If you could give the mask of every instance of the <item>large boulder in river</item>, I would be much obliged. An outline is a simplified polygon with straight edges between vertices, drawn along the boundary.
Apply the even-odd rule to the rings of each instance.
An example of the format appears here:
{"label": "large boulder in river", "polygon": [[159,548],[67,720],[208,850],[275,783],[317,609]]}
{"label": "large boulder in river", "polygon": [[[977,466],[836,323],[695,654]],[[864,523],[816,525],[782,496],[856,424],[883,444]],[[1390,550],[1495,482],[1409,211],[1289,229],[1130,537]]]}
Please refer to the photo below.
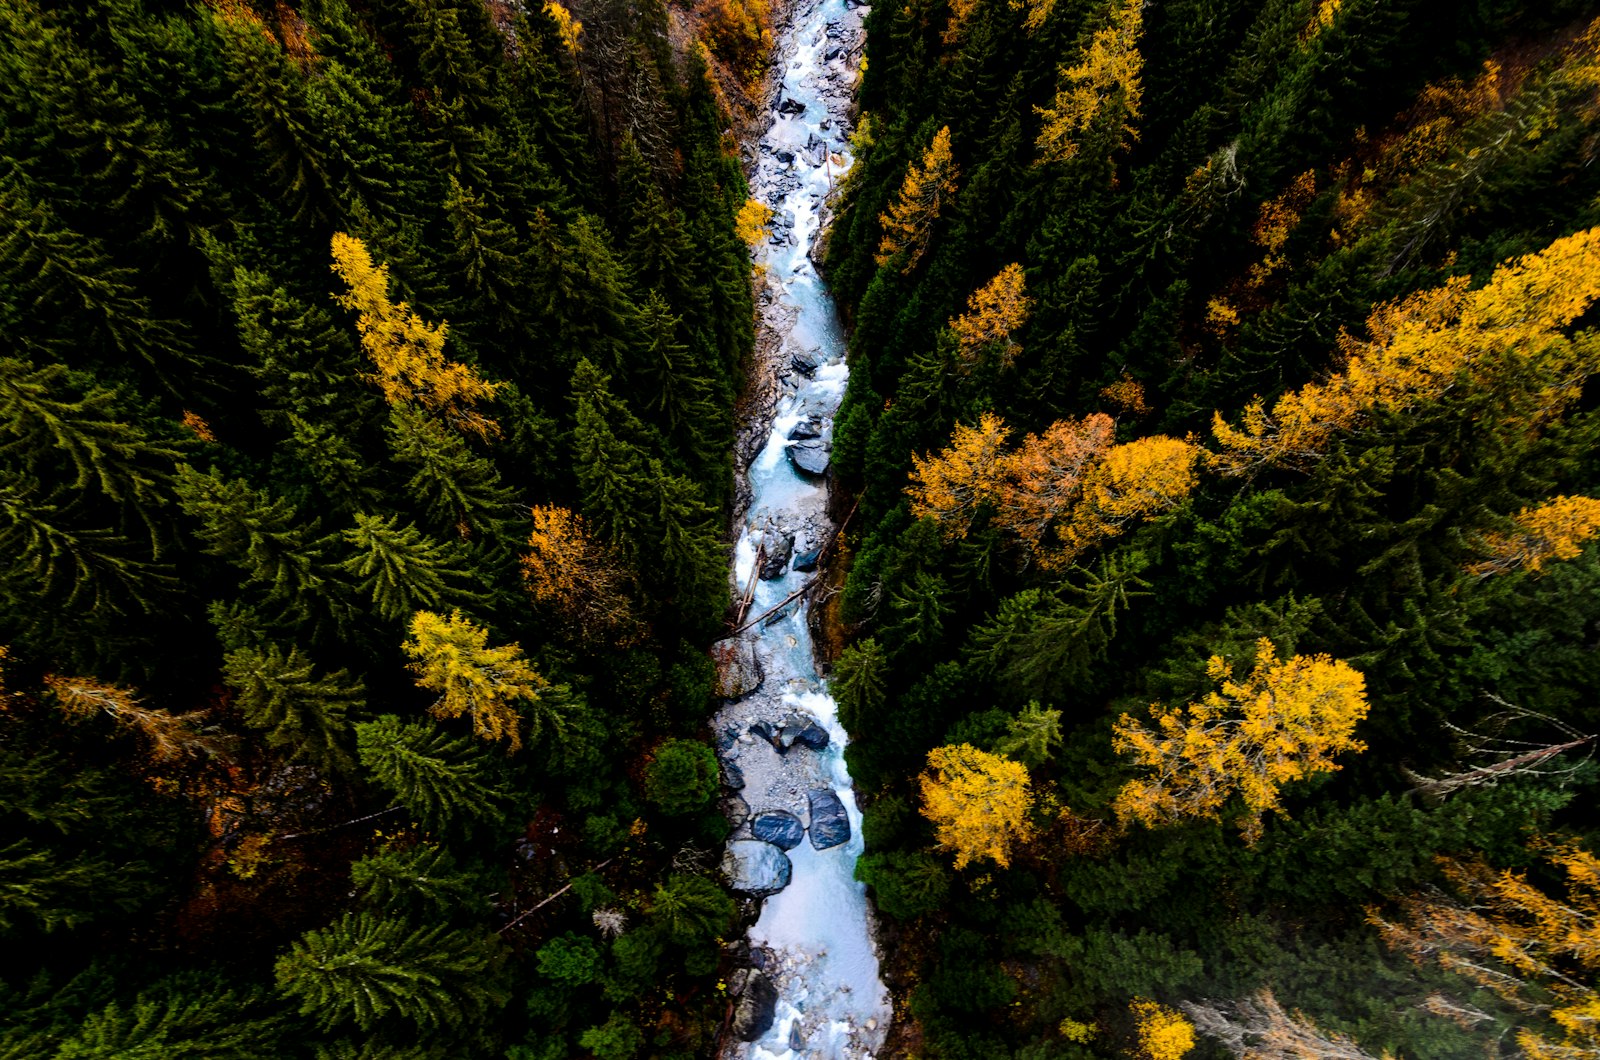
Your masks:
{"label": "large boulder in river", "polygon": [[770,843],[787,852],[800,844],[805,835],[805,827],[795,814],[780,810],[762,812],[754,817],[750,824],[751,832],[757,839]]}
{"label": "large boulder in river", "polygon": [[731,889],[756,897],[764,897],[782,891],[790,882],[792,865],[786,853],[773,844],[758,840],[737,840],[729,843],[721,866]]}
{"label": "large boulder in river", "polygon": [[811,572],[816,570],[820,559],[821,549],[820,548],[794,554],[792,561],[791,570],[799,572]]}
{"label": "large boulder in river", "polygon": [[762,553],[763,559],[758,576],[763,580],[774,580],[783,576],[786,572],[794,543],[794,536],[777,532],[771,532],[764,536]]}
{"label": "large boulder in river", "polygon": [[753,969],[742,969],[735,973],[743,980],[734,1009],[730,1029],[738,1040],[746,1042],[756,1041],[768,1032],[774,1022],[776,1002],[778,997],[777,990],[765,974]]}
{"label": "large boulder in river", "polygon": [[716,693],[719,697],[734,699],[744,696],[760,687],[765,675],[757,656],[753,639],[730,638],[713,643],[710,652],[717,669]]}
{"label": "large boulder in river", "polygon": [[800,441],[787,447],[786,451],[791,462],[798,470],[807,475],[819,477],[826,473],[829,463],[831,446],[826,442],[819,439]]}
{"label": "large boulder in river", "polygon": [[851,838],[851,826],[844,806],[836,793],[830,789],[814,789],[808,793],[810,812],[809,836],[813,847],[819,851],[846,843]]}

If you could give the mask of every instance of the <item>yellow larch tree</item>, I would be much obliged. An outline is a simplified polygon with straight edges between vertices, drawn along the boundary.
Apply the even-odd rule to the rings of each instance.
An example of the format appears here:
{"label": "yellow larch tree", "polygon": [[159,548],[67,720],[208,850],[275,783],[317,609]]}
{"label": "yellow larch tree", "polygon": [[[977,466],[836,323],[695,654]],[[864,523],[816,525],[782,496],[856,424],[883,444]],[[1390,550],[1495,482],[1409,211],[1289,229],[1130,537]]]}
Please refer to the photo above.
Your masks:
{"label": "yellow larch tree", "polygon": [[923,816],[935,824],[937,843],[955,855],[955,866],[958,870],[983,857],[1007,868],[1014,844],[1027,838],[1032,830],[1027,817],[1032,802],[1029,773],[1021,763],[962,744],[936,748],[928,754],[926,771],[919,776]]}
{"label": "yellow larch tree", "polygon": [[1216,655],[1209,660],[1208,673],[1221,687],[1182,709],[1152,703],[1153,728],[1126,713],[1114,725],[1113,746],[1118,753],[1130,754],[1149,775],[1124,784],[1113,804],[1119,818],[1155,827],[1187,817],[1220,818],[1221,808],[1234,793],[1242,796],[1246,808],[1239,822],[1247,842],[1260,836],[1264,813],[1278,808],[1281,785],[1318,773],[1337,770],[1336,754],[1365,749],[1352,733],[1368,711],[1364,677],[1347,663],[1324,655],[1302,656],[1281,660],[1270,639],[1259,640],[1254,668],[1246,678],[1234,680],[1231,663]]}
{"label": "yellow larch tree", "polygon": [[448,360],[443,353],[447,324],[430,325],[411,311],[407,303],[390,302],[388,265],[375,265],[363,242],[343,232],[332,236],[333,272],[345,283],[346,291],[333,297],[341,306],[355,311],[362,346],[377,368],[376,379],[390,405],[413,403],[439,415],[461,431],[487,438],[499,433],[498,425],[473,407],[494,397],[498,386],[481,378],[470,366]]}
{"label": "yellow larch tree", "polygon": [[1055,422],[1040,435],[1030,434],[1004,462],[1004,486],[998,501],[998,522],[1032,552],[1039,551],[1049,531],[1062,524],[1080,501],[1085,477],[1111,445],[1115,422],[1106,414],[1094,414],[1081,420],[1066,419]]}
{"label": "yellow larch tree", "polygon": [[1033,301],[1026,293],[1025,277],[1020,263],[1009,264],[987,284],[970,296],[967,312],[950,320],[949,325],[959,342],[959,363],[965,371],[974,367],[984,349],[991,347],[997,349],[1001,368],[1009,368],[1021,350],[1012,335],[1027,322]]}
{"label": "yellow larch tree", "polygon": [[748,198],[735,218],[735,230],[739,238],[747,245],[753,248],[768,238],[771,233],[770,225],[774,212],[769,206],[753,198]]}
{"label": "yellow larch tree", "polygon": [[1465,373],[1490,373],[1507,357],[1534,364],[1551,383],[1541,399],[1552,412],[1574,398],[1582,381],[1600,367],[1593,362],[1596,345],[1575,342],[1561,332],[1600,298],[1600,227],[1557,240],[1543,251],[1502,264],[1483,288],[1470,290],[1470,278],[1462,277],[1376,308],[1366,321],[1371,340],[1340,336],[1345,370],[1278,398],[1269,415],[1260,399],[1248,404],[1237,429],[1216,413],[1212,430],[1222,449],[1212,463],[1223,474],[1243,475],[1265,466],[1306,467],[1318,461],[1338,434],[1356,427],[1373,411],[1402,412],[1443,395]]}
{"label": "yellow larch tree", "polygon": [[906,257],[901,271],[908,273],[914,269],[926,251],[933,225],[943,207],[956,192],[959,170],[952,157],[949,126],[944,126],[936,133],[920,163],[911,165],[893,203],[878,219],[884,230],[875,260],[878,265],[883,266],[903,252]]}
{"label": "yellow larch tree", "polygon": [[628,593],[626,568],[618,554],[587,533],[581,516],[563,507],[539,506],[532,509],[532,526],[527,551],[520,560],[525,585],[535,601],[555,608],[584,639],[629,640],[637,630]]}
{"label": "yellow larch tree", "polygon": [[1399,900],[1401,919],[1388,920],[1373,907],[1367,913],[1388,944],[1419,962],[1433,962],[1494,993],[1532,1018],[1517,1031],[1517,1045],[1529,1060],[1567,1060],[1600,1056],[1600,991],[1595,988],[1600,967],[1600,859],[1578,845],[1549,845],[1544,856],[1565,878],[1565,897],[1554,897],[1529,882],[1525,874],[1493,870],[1481,861],[1441,859],[1440,864],[1460,900],[1437,891]]}
{"label": "yellow larch tree", "polygon": [[1193,1050],[1196,1044],[1194,1025],[1179,1011],[1145,998],[1136,998],[1129,1004],[1130,1014],[1134,1017],[1138,1043],[1137,1056],[1142,1060],[1179,1060]]}
{"label": "yellow larch tree", "polygon": [[1189,441],[1157,435],[1112,447],[1085,480],[1082,500],[1075,508],[1071,521],[1059,529],[1062,548],[1039,556],[1043,566],[1056,566],[1073,561],[1080,553],[1122,533],[1131,522],[1158,516],[1180,505],[1195,488],[1201,449]]}
{"label": "yellow larch tree", "polygon": [[1112,24],[1096,32],[1078,64],[1059,68],[1060,85],[1050,106],[1034,108],[1043,121],[1036,143],[1041,152],[1039,164],[1064,161],[1074,157],[1080,148],[1082,134],[1103,116],[1110,116],[1130,138],[1138,138],[1133,122],[1140,116],[1142,59],[1137,46],[1142,27],[1143,0],[1121,0],[1112,7]]}
{"label": "yellow larch tree", "polygon": [[437,717],[449,719],[470,716],[475,734],[490,741],[508,740],[508,754],[521,748],[521,716],[515,706],[519,700],[535,705],[550,688],[549,683],[530,666],[518,644],[488,647],[488,630],[473,623],[457,610],[446,616],[427,611],[416,612],[410,625],[410,638],[402,646],[419,687],[440,694],[430,710]]}
{"label": "yellow larch tree", "polygon": [[556,0],[546,0],[544,10],[554,22],[562,43],[570,54],[576,55],[581,49],[579,39],[583,31],[583,24],[572,15],[569,9]]}
{"label": "yellow larch tree", "polygon": [[1517,528],[1513,531],[1489,533],[1485,538],[1486,559],[1467,566],[1467,572],[1482,575],[1504,573],[1521,568],[1538,573],[1547,562],[1574,559],[1581,553],[1583,544],[1600,532],[1600,500],[1581,496],[1559,496],[1535,508],[1525,508],[1514,517]]}
{"label": "yellow larch tree", "polygon": [[956,426],[949,446],[939,453],[923,457],[914,455],[908,490],[913,516],[933,516],[948,539],[964,538],[980,505],[999,496],[1005,469],[1004,446],[1010,433],[1000,416],[984,412],[977,427]]}

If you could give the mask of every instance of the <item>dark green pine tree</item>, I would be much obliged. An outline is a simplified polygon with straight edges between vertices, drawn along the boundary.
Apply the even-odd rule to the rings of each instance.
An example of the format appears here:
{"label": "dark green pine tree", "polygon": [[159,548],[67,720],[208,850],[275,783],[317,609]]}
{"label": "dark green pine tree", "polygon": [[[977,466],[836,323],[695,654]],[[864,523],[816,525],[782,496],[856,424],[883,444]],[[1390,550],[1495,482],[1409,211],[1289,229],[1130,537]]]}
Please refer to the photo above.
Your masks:
{"label": "dark green pine tree", "polygon": [[183,445],[174,439],[155,439],[132,420],[128,400],[118,391],[96,384],[56,363],[42,367],[16,358],[0,357],[0,460],[29,474],[44,474],[44,457],[54,453],[70,465],[73,476],[69,486],[76,490],[93,486],[114,502],[160,504],[159,492],[172,476],[174,462],[181,457]]}
{"label": "dark green pine tree", "polygon": [[611,394],[608,377],[585,359],[573,374],[571,390],[576,407],[573,441],[574,470],[583,496],[583,512],[593,532],[604,542],[620,547],[635,561],[647,554],[646,528],[654,516],[644,508],[648,459],[641,444],[647,430],[622,401]]}
{"label": "dark green pine tree", "polygon": [[448,848],[428,841],[409,846],[390,845],[355,862],[351,867],[351,878],[363,901],[384,912],[416,916],[425,919],[480,913],[488,906],[484,881],[478,873],[461,866]]}
{"label": "dark green pine tree", "polygon": [[431,829],[449,831],[480,823],[493,825],[503,820],[509,793],[489,760],[490,750],[466,737],[453,737],[430,721],[403,722],[397,717],[388,715],[356,726],[358,753],[362,764],[377,783],[394,797],[418,822]]}
{"label": "dark green pine tree", "polygon": [[696,480],[667,474],[659,461],[651,460],[644,480],[648,543],[644,556],[650,557],[649,577],[658,584],[660,594],[674,599],[691,628],[709,628],[727,607],[726,550],[721,540],[717,508],[707,503]]}
{"label": "dark green pine tree", "polygon": [[369,464],[364,460],[349,436],[335,425],[309,422],[297,414],[290,414],[284,418],[289,431],[282,448],[274,452],[274,482],[284,484],[285,492],[293,492],[293,484],[301,482],[308,473],[320,492],[320,500],[332,511],[351,513],[381,503],[383,493]]}
{"label": "dark green pine tree", "polygon": [[[543,209],[536,212],[531,228],[532,249],[527,298],[537,321],[538,340],[556,353],[561,368],[575,367],[584,358],[614,373],[625,369],[627,351],[636,348],[637,308],[629,293],[622,270],[603,231],[588,215],[581,216],[564,231]],[[549,379],[524,380],[526,388],[548,387]]]}
{"label": "dark green pine tree", "polygon": [[23,349],[80,364],[95,359],[120,371],[124,355],[136,356],[164,377],[180,362],[192,359],[188,339],[180,322],[160,318],[149,299],[137,291],[137,271],[115,264],[99,241],[63,225],[45,202],[29,197],[17,179],[0,176],[0,322],[12,342]]}
{"label": "dark green pine tree", "polygon": [[108,900],[115,901],[115,893],[102,893],[101,881],[118,870],[112,862],[91,856],[64,856],[51,846],[22,837],[0,847],[0,936],[15,934],[24,927],[46,932],[77,927],[101,915]]}
{"label": "dark green pine tree", "polygon": [[275,38],[264,32],[261,23],[230,8],[228,13],[213,12],[210,16],[241,111],[251,126],[258,158],[268,185],[291,219],[304,226],[326,224],[339,216],[337,189],[340,181],[323,132],[307,98],[306,83]]}
{"label": "dark green pine tree", "polygon": [[498,976],[503,958],[497,939],[439,925],[417,928],[405,921],[362,912],[349,913],[328,927],[308,932],[278,959],[275,970],[279,991],[325,1031],[353,1022],[361,1031],[371,1031],[397,1018],[425,1031],[473,1031],[475,1023],[507,1000]]}
{"label": "dark green pine tree", "polygon": [[677,312],[686,319],[703,319],[709,313],[707,292],[696,268],[694,248],[685,235],[681,214],[668,204],[657,185],[650,168],[631,133],[624,137],[618,175],[618,241],[633,279],[640,288],[660,290]]}
{"label": "dark green pine tree", "polygon": [[515,506],[515,494],[503,484],[492,462],[472,451],[461,436],[412,406],[398,406],[391,409],[388,433],[394,461],[416,468],[405,487],[438,530],[475,533],[493,539],[503,536]]}
{"label": "dark green pine tree", "polygon": [[310,658],[292,644],[287,651],[276,644],[259,647],[243,647],[230,651],[224,658],[223,678],[236,693],[235,703],[249,726],[263,732],[268,746],[292,761],[307,762],[326,774],[347,773],[355,764],[348,748],[353,717],[365,709],[366,695],[361,681],[342,669],[319,676]]}
{"label": "dark green pine tree", "polygon": [[716,379],[714,362],[706,366],[682,339],[682,322],[656,290],[650,292],[640,310],[640,331],[644,344],[634,360],[635,389],[649,418],[663,428],[677,453],[694,469],[696,480],[716,482],[725,466],[732,429],[729,401]]}
{"label": "dark green pine tree", "polygon": [[375,612],[392,623],[407,619],[417,610],[433,610],[472,603],[476,597],[462,585],[470,577],[468,570],[469,557],[459,543],[429,540],[414,524],[401,524],[401,516],[355,515],[355,526],[343,531],[343,536],[356,552],[341,565],[355,583],[360,594],[371,599]]}
{"label": "dark green pine tree", "polygon": [[237,990],[216,976],[192,974],[170,978],[140,992],[130,1003],[113,1002],[88,1016],[75,1031],[61,1040],[52,1056],[96,1060],[251,1060],[262,1056],[281,1055],[284,1017],[271,1011],[255,990]]}
{"label": "dark green pine tree", "polygon": [[476,320],[494,324],[500,331],[508,331],[518,326],[525,312],[526,248],[519,244],[511,227],[486,201],[451,175],[443,210],[449,222],[451,234],[447,262],[451,273],[472,296],[472,315]]}
{"label": "dark green pine tree", "polygon": [[304,523],[291,505],[238,479],[227,480],[215,469],[203,474],[186,465],[179,465],[176,488],[179,504],[187,514],[199,521],[198,535],[210,554],[220,556],[245,573],[247,585],[261,589],[267,600],[303,622],[326,616],[343,627],[352,617],[348,588],[332,559],[338,538],[321,532],[319,519]]}
{"label": "dark green pine tree", "polygon": [[546,8],[530,5],[516,18],[515,29],[518,45],[508,63],[508,111],[520,119],[539,155],[563,186],[579,197],[579,205],[594,208],[596,160],[593,147],[577,107],[576,68],[561,41],[559,30]]}

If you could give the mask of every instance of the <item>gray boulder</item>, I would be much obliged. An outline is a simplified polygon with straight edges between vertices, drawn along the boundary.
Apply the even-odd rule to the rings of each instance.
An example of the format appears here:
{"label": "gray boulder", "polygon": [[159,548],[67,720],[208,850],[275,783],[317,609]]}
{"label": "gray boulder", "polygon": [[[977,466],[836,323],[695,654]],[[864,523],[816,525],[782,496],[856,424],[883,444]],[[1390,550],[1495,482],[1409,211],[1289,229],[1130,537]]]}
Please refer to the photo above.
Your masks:
{"label": "gray boulder", "polygon": [[765,535],[764,542],[763,561],[759,574],[761,580],[772,580],[782,577],[785,573],[793,550],[794,538],[790,535],[773,532]]}
{"label": "gray boulder", "polygon": [[794,426],[787,435],[787,440],[800,441],[821,438],[822,424],[821,419],[813,417],[802,421]]}
{"label": "gray boulder", "polygon": [[733,699],[746,695],[760,687],[765,676],[756,653],[754,640],[740,638],[731,638],[713,643],[710,652],[717,669],[716,695],[724,698]]}
{"label": "gray boulder", "polygon": [[808,378],[812,376],[823,360],[823,355],[821,349],[812,349],[791,354],[790,362],[793,368]]}
{"label": "gray boulder", "polygon": [[791,570],[801,572],[810,572],[816,570],[819,562],[821,549],[819,548],[795,554],[792,559]]}
{"label": "gray boulder", "polygon": [[738,1040],[752,1043],[766,1034],[774,1022],[776,1001],[778,996],[776,988],[763,972],[750,969],[744,979],[743,987],[738,996],[731,1022],[731,1031]]}
{"label": "gray boulder", "polygon": [[800,844],[805,835],[805,827],[796,815],[786,811],[775,810],[763,812],[755,816],[750,825],[751,831],[755,838],[772,844],[785,851],[792,849]]}
{"label": "gray boulder", "polygon": [[774,844],[758,840],[737,840],[729,843],[721,866],[731,889],[756,897],[763,897],[780,892],[791,881],[792,865],[787,855]]}
{"label": "gray boulder", "polygon": [[820,751],[825,749],[830,741],[829,733],[816,722],[810,722],[800,730],[795,739],[796,742],[814,751]]}
{"label": "gray boulder", "polygon": [[786,451],[791,462],[798,470],[807,475],[820,477],[826,473],[829,465],[831,445],[819,439],[800,441],[788,447]]}
{"label": "gray boulder", "polygon": [[851,838],[851,828],[846,810],[835,792],[830,789],[814,789],[808,793],[810,812],[809,836],[813,847],[819,851],[846,843]]}
{"label": "gray boulder", "polygon": [[737,828],[750,818],[750,808],[744,799],[737,795],[728,795],[721,800],[721,807],[723,814],[733,828]]}
{"label": "gray boulder", "polygon": [[730,761],[723,761],[722,766],[722,777],[725,787],[732,791],[741,791],[745,786],[746,782],[741,768],[736,764]]}
{"label": "gray boulder", "polygon": [[806,105],[790,97],[784,97],[779,104],[777,108],[778,113],[786,115],[797,115],[806,112]]}

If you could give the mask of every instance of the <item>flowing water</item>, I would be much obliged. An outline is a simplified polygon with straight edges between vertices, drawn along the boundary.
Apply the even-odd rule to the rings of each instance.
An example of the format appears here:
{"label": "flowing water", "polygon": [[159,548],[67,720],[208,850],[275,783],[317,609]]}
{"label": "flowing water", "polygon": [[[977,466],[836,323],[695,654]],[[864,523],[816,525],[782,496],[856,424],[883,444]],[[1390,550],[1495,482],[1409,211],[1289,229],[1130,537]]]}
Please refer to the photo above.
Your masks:
{"label": "flowing water", "polygon": [[[746,616],[761,616],[803,587],[813,574],[791,568],[831,539],[826,478],[797,471],[791,448],[809,449],[808,459],[825,458],[847,377],[843,337],[834,304],[809,255],[829,196],[849,164],[850,92],[855,80],[865,8],[840,0],[799,0],[774,52],[785,66],[771,125],[757,145],[751,192],[774,210],[773,237],[755,256],[765,271],[762,317],[775,397],[769,434],[748,468],[751,499],[734,558],[738,592],[752,595]],[[778,990],[773,1023],[753,1042],[734,1044],[725,1055],[742,1060],[864,1060],[882,1047],[891,1011],[880,976],[872,914],[853,867],[863,848],[851,781],[842,754],[847,738],[814,660],[804,596],[772,614],[741,635],[760,668],[759,687],[728,704],[717,718],[720,754],[743,775],[742,802],[734,800],[735,840],[752,842],[748,816],[778,809],[810,822],[814,792],[834,791],[849,821],[849,840],[820,850],[812,840],[826,835],[826,824],[790,849],[791,882],[767,898],[749,935],[754,961]],[[764,726],[787,735],[812,722],[829,736],[820,750],[799,742],[781,751]],[[779,565],[791,542],[794,562]]]}

